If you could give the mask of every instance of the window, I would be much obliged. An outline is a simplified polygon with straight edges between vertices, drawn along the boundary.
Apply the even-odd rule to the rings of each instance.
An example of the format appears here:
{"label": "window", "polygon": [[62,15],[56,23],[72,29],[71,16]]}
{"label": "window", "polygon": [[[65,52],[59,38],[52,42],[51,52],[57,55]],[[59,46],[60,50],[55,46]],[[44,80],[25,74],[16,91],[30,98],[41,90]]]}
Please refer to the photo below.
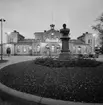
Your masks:
{"label": "window", "polygon": [[40,45],[38,45],[37,48],[37,52],[40,52]]}
{"label": "window", "polygon": [[51,33],[51,35],[54,35],[54,33]]}
{"label": "window", "polygon": [[78,52],[80,55],[81,51],[81,46],[79,46],[78,48]]}
{"label": "window", "polygon": [[54,52],[55,48],[55,46],[53,44],[51,48],[52,52]]}
{"label": "window", "polygon": [[48,44],[45,46],[48,50],[49,49],[49,45]]}
{"label": "window", "polygon": [[17,52],[20,52],[20,46],[18,44],[17,48]]}
{"label": "window", "polygon": [[90,38],[88,41],[88,44],[90,44],[91,40],[90,42]]}
{"label": "window", "polygon": [[32,50],[32,48],[33,47],[29,46],[29,50]]}
{"label": "window", "polygon": [[77,47],[73,46],[73,53],[76,53],[76,48]]}
{"label": "window", "polygon": [[27,51],[26,46],[23,46],[23,52],[26,52]]}
{"label": "window", "polygon": [[92,39],[88,39],[88,44],[92,44]]}
{"label": "window", "polygon": [[57,45],[57,49],[60,49],[60,45]]}

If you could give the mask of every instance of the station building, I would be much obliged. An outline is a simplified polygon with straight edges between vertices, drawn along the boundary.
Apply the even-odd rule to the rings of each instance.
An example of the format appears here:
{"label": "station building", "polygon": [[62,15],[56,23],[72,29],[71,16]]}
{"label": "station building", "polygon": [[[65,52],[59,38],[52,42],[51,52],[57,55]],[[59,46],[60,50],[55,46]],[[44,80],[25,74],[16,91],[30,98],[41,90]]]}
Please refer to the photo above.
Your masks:
{"label": "station building", "polygon": [[[61,51],[62,47],[62,43],[60,38],[61,38],[62,35],[61,34],[58,30],[55,30],[55,25],[53,24],[51,24],[49,30],[46,30],[42,32],[35,32],[34,34],[34,38],[32,39],[26,39],[25,37],[15,30],[8,35],[7,36],[7,43],[4,43],[3,46],[3,54],[6,55],[7,53],[7,49],[10,48],[11,50],[11,55],[37,55],[35,56],[42,55],[40,56],[45,55],[59,55]],[[93,37],[84,37],[87,35],[82,36],[84,35],[81,36],[76,39],[70,39],[69,44],[69,48],[71,53],[76,54],[80,54],[93,53],[93,42],[89,41]]]}

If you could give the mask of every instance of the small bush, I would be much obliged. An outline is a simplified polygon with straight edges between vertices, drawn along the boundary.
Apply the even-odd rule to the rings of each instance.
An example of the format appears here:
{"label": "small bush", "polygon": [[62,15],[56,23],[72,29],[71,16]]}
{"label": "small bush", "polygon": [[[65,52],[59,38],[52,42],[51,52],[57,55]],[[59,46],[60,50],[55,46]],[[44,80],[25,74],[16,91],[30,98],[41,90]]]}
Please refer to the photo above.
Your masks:
{"label": "small bush", "polygon": [[101,63],[99,61],[88,59],[83,59],[81,56],[77,59],[72,59],[65,61],[61,61],[57,59],[55,60],[52,58],[38,58],[34,61],[35,63],[36,64],[49,67],[57,67],[55,68],[64,67],[95,67],[100,65]]}

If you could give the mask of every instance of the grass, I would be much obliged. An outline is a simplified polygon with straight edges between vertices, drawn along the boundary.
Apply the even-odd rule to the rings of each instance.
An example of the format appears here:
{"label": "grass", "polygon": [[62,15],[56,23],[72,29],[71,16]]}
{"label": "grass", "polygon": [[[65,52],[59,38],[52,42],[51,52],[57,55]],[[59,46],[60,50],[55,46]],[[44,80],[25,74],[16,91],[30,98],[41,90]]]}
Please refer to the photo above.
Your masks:
{"label": "grass", "polygon": [[34,62],[36,64],[49,67],[54,68],[67,67],[95,67],[100,65],[102,63],[98,61],[97,61],[94,59],[83,59],[85,58],[71,59],[63,61],[58,59],[53,60],[55,59],[51,58],[47,58],[49,57],[45,58],[36,58]]}
{"label": "grass", "polygon": [[103,103],[103,90],[102,92],[103,86],[103,64],[100,65],[96,67],[70,67],[52,68],[40,65],[35,64],[34,61],[26,61],[28,62],[24,62],[16,64],[11,65],[6,67],[1,70],[0,71],[0,82],[14,89],[24,92],[40,96],[47,97],[51,98],[64,100],[69,101],[75,101],[92,102]]}

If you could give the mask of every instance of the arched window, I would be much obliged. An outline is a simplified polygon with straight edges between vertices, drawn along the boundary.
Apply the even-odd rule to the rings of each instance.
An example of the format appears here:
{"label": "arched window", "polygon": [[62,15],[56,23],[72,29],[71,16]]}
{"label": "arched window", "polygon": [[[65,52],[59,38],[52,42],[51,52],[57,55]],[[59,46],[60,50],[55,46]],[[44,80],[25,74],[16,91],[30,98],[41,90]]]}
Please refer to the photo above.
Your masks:
{"label": "arched window", "polygon": [[78,52],[80,55],[81,51],[81,46],[79,46],[78,48]]}
{"label": "arched window", "polygon": [[60,45],[57,45],[57,49],[60,49]]}
{"label": "arched window", "polygon": [[38,45],[37,48],[37,52],[40,52],[40,45]]}
{"label": "arched window", "polygon": [[54,33],[51,33],[51,35],[54,35]]}
{"label": "arched window", "polygon": [[23,46],[23,52],[26,52],[27,51],[26,46]]}
{"label": "arched window", "polygon": [[20,52],[20,46],[18,44],[17,48],[17,52]]}
{"label": "arched window", "polygon": [[48,50],[49,49],[49,45],[48,44],[45,46]]}
{"label": "arched window", "polygon": [[55,48],[55,46],[53,44],[51,47],[52,52],[54,52]]}
{"label": "arched window", "polygon": [[32,48],[33,47],[29,46],[29,50],[32,50]]}
{"label": "arched window", "polygon": [[76,53],[76,48],[77,47],[73,46],[73,53]]}

